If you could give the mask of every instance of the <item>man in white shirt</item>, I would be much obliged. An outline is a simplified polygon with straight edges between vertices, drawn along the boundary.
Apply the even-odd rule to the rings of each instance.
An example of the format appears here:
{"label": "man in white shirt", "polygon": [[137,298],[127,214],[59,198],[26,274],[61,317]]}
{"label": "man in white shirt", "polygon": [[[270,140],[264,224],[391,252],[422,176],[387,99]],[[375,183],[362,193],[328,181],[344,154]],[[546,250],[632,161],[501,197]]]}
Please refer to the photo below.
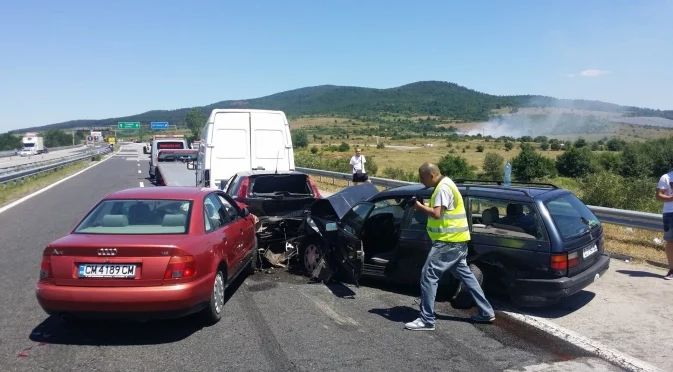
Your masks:
{"label": "man in white shirt", "polygon": [[365,168],[366,161],[365,156],[360,152],[362,152],[360,148],[356,148],[355,155],[350,159],[350,163],[353,173],[353,177],[352,181],[354,185],[358,185],[359,183],[368,182],[368,177],[366,173]]}
{"label": "man in white shirt", "polygon": [[669,266],[668,274],[663,279],[673,280],[673,171],[662,175],[658,183],[656,195],[657,200],[664,202],[663,210],[664,239],[666,243],[665,248]]}

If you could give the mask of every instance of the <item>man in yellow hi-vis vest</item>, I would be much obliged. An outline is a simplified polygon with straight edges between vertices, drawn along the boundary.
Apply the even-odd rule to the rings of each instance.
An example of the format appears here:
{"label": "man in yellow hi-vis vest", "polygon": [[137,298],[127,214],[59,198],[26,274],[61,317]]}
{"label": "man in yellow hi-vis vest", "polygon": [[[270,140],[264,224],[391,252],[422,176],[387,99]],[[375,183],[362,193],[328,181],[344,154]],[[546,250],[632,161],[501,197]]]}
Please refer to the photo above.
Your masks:
{"label": "man in yellow hi-vis vest", "polygon": [[469,268],[466,262],[468,248],[467,243],[470,239],[470,235],[466,212],[461,194],[452,180],[447,177],[442,176],[437,165],[432,163],[424,163],[419,169],[419,178],[425,186],[434,188],[429,207],[417,201],[413,209],[424,211],[428,215],[427,230],[429,236],[432,241],[432,247],[422,270],[420,315],[418,319],[404,325],[406,329],[415,330],[435,330],[435,324],[434,305],[438,283],[443,273],[448,270],[464,284],[474,299],[479,311],[471,317],[474,321],[483,322],[491,322],[495,319],[494,310],[486,298],[476,278]]}

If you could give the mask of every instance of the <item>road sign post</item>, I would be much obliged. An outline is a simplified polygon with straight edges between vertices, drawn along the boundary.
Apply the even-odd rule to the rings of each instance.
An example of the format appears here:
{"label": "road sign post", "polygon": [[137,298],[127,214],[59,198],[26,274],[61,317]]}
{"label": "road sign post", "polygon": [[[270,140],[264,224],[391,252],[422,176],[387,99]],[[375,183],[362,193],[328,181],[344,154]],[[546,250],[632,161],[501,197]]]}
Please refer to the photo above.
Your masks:
{"label": "road sign post", "polygon": [[140,122],[118,122],[118,129],[140,129]]}
{"label": "road sign post", "polygon": [[151,122],[151,129],[154,130],[163,130],[168,129],[169,125],[169,123],[167,122]]}

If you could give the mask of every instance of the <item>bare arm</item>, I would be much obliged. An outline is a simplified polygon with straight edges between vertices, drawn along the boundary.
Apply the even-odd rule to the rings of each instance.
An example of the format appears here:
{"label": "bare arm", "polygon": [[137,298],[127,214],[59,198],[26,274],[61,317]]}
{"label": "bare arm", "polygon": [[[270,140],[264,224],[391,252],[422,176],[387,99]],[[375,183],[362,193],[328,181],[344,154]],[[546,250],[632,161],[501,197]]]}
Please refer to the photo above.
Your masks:
{"label": "bare arm", "polygon": [[656,194],[656,199],[663,202],[669,202],[673,201],[673,195],[669,196],[665,194],[666,190],[662,189],[657,189]]}
{"label": "bare arm", "polygon": [[436,219],[439,219],[442,215],[446,209],[447,208],[443,206],[439,206],[432,208],[431,208],[420,203],[421,202],[416,201],[414,208],[418,210],[422,210],[424,212],[429,216]]}

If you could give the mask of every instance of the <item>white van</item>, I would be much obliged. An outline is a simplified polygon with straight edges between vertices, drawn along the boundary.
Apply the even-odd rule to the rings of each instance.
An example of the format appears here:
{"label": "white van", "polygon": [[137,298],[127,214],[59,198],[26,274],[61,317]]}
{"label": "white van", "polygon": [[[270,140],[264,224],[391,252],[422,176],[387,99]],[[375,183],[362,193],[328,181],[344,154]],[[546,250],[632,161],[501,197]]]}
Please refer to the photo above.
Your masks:
{"label": "white van", "polygon": [[156,176],[156,169],[158,162],[158,150],[173,150],[188,149],[187,142],[183,135],[155,135],[153,139],[150,152],[149,171],[149,176],[151,180],[154,180]]}
{"label": "white van", "polygon": [[197,186],[205,187],[218,188],[237,172],[249,170],[286,171],[295,170],[294,154],[289,124],[283,111],[240,109],[215,109],[211,113],[202,133],[196,165],[196,172]]}

